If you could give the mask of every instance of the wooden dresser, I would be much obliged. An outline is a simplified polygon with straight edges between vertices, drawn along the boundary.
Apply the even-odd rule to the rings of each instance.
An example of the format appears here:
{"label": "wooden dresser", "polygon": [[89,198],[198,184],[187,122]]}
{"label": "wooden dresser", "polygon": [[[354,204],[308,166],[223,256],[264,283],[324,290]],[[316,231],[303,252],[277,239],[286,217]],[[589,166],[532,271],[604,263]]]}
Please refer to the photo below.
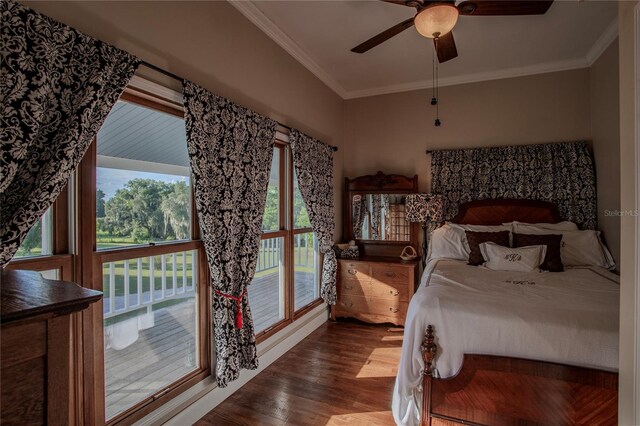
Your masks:
{"label": "wooden dresser", "polygon": [[0,349],[1,379],[0,418],[3,425],[26,425],[41,424],[62,425],[73,424],[73,398],[71,393],[75,372],[71,364],[71,314],[86,308],[103,297],[101,292],[85,289],[73,283],[43,279],[38,272],[17,270],[2,270],[0,277],[1,304],[0,323]]}
{"label": "wooden dresser", "polygon": [[418,275],[418,261],[403,261],[396,257],[378,257],[370,256],[356,260],[338,259],[337,284],[337,291],[338,299],[336,305],[332,307],[332,319],[340,317],[349,317],[372,323],[391,323],[397,325],[404,325],[409,302],[415,291]]}

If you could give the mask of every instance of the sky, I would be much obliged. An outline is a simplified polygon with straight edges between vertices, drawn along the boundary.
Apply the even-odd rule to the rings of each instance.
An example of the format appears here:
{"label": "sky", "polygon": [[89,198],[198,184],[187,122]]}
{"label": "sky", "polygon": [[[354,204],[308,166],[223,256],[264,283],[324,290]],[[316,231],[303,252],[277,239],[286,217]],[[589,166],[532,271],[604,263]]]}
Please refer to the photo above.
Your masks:
{"label": "sky", "polygon": [[128,181],[138,178],[143,179],[152,179],[169,183],[173,183],[181,181],[188,182],[188,178],[184,176],[171,175],[118,169],[98,167],[97,170],[97,188],[102,190],[105,194],[105,200],[107,200],[114,196],[117,190],[123,188]]}

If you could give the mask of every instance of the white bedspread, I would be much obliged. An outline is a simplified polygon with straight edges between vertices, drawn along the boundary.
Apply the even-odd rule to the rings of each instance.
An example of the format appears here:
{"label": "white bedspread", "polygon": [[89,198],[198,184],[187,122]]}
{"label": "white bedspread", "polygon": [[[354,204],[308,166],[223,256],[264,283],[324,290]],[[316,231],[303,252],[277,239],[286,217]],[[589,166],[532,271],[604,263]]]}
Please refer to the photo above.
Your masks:
{"label": "white bedspread", "polygon": [[393,396],[392,409],[397,424],[410,426],[419,425],[421,401],[421,377],[423,365],[420,349],[427,323],[434,326],[438,350],[435,365],[440,377],[454,376],[461,367],[464,353],[474,353],[518,357],[616,371],[618,364],[619,284],[617,275],[600,268],[573,268],[561,273],[529,273],[494,271],[481,267],[469,266],[460,261],[434,260],[428,264],[419,289],[411,300],[406,321],[401,358]]}

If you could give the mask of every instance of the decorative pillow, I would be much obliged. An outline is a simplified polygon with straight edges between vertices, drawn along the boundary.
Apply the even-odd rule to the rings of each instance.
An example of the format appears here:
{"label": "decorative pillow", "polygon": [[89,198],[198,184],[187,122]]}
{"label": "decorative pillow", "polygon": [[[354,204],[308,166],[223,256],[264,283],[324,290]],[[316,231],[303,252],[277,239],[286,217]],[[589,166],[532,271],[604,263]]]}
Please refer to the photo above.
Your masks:
{"label": "decorative pillow", "polygon": [[445,224],[432,232],[428,250],[428,259],[443,259],[468,260],[469,252],[464,231],[458,228],[455,228]]}
{"label": "decorative pillow", "polygon": [[[615,262],[609,251],[600,238],[600,231],[590,230],[580,230],[578,231],[553,231],[554,234],[559,234],[563,235],[560,250],[562,263],[565,267],[578,266],[597,266],[609,269],[615,268]],[[521,233],[541,235],[549,234],[549,230],[540,228],[519,226],[515,230],[516,233]]]}
{"label": "decorative pillow", "polygon": [[546,255],[543,262],[540,266],[540,269],[552,272],[562,272],[564,268],[561,257],[561,242],[563,237],[562,235],[550,234],[537,235],[533,234],[525,234],[513,233],[513,248],[538,245],[546,245]]}
{"label": "decorative pillow", "polygon": [[530,246],[515,248],[506,247],[490,242],[484,242],[479,245],[480,250],[485,261],[484,266],[493,270],[523,272],[529,272],[540,271],[540,266],[545,257],[546,251],[546,245],[540,245]]}
{"label": "decorative pillow", "polygon": [[479,244],[486,242],[493,242],[502,246],[509,247],[510,243],[510,231],[490,232],[480,232],[466,231],[466,236],[469,248],[469,258],[468,265],[481,265],[483,262],[483,257],[480,251]]}
{"label": "decorative pillow", "polygon": [[553,224],[551,223],[538,223],[532,224],[521,222],[514,221],[511,224],[513,228],[513,232],[517,233],[526,234],[533,234],[534,232],[529,231],[539,231],[543,230],[550,231],[548,230],[557,231],[576,231],[579,229],[575,223],[569,221],[565,221]]}
{"label": "decorative pillow", "polygon": [[600,237],[600,231],[590,230],[582,230],[584,231],[563,232],[563,237],[561,247],[561,251],[562,261],[565,266],[597,266],[609,269],[615,268],[615,262],[612,256]]}
{"label": "decorative pillow", "polygon": [[446,224],[451,226],[456,227],[465,231],[482,232],[490,232],[511,231],[511,224],[495,225],[475,225],[461,224],[446,222]]}

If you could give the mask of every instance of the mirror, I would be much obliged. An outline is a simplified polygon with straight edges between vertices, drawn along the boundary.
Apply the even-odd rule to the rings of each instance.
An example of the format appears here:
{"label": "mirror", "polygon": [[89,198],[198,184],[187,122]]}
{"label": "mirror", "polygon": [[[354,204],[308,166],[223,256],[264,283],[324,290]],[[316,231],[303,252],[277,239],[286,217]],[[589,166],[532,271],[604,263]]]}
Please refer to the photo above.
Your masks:
{"label": "mirror", "polygon": [[344,242],[355,240],[361,257],[397,257],[407,245],[417,248],[419,228],[417,223],[410,223],[406,221],[405,201],[407,195],[418,192],[418,176],[408,177],[402,175],[386,174],[380,171],[373,175],[366,175],[357,177],[353,179],[346,177],[343,198],[344,219],[343,238]]}
{"label": "mirror", "polygon": [[353,233],[354,239],[361,240],[384,241],[410,241],[411,233],[410,223],[406,221],[405,204],[405,194],[355,194],[352,198],[352,215]]}

